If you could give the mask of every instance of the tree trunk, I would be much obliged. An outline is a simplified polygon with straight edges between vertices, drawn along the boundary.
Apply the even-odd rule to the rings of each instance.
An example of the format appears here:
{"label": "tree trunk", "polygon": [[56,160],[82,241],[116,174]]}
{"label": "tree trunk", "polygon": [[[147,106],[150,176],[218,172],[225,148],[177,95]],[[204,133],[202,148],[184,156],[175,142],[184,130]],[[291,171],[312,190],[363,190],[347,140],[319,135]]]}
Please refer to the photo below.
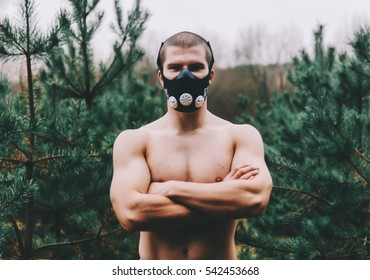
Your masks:
{"label": "tree trunk", "polygon": [[[31,258],[32,256],[33,231],[34,223],[34,199],[31,194],[28,199],[26,210],[26,225],[24,239],[25,258]],[[28,89],[29,108],[30,128],[34,127],[35,119],[35,113],[34,100],[33,85],[32,76],[31,59],[30,54],[26,54]],[[30,150],[27,161],[26,166],[26,180],[30,182],[33,178],[33,167],[34,145],[34,133],[31,131],[29,134],[29,146]]]}

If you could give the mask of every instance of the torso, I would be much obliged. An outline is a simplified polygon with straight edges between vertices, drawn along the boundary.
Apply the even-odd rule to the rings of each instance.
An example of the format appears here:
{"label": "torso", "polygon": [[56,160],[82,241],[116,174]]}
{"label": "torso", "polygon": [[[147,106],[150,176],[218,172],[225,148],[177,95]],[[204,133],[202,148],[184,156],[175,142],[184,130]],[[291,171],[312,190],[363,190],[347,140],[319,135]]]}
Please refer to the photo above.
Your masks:
{"label": "torso", "polygon": [[[193,133],[179,135],[169,129],[160,121],[144,127],[147,141],[145,155],[151,174],[152,182],[161,182],[173,180],[208,183],[220,181],[229,173],[235,149],[235,145],[231,130],[233,125],[214,116],[208,126]],[[200,225],[174,230],[169,230],[146,232],[141,232],[140,237],[139,253],[142,259],[236,259],[234,236],[236,225],[236,220],[211,220]]]}

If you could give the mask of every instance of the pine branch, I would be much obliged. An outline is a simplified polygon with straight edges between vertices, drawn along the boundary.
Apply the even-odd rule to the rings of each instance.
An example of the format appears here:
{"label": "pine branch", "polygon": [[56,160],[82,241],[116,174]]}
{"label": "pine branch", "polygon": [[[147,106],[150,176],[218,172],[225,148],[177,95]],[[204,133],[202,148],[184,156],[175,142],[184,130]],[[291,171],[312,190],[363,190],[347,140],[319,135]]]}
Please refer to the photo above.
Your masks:
{"label": "pine branch", "polygon": [[114,77],[106,80],[106,78],[111,71],[113,67],[116,63],[118,56],[117,52],[121,50],[127,39],[128,32],[124,32],[122,16],[122,10],[117,0],[115,0],[115,11],[119,28],[121,33],[125,34],[124,35],[120,43],[117,47],[115,47],[116,52],[113,60],[108,68],[104,73],[97,83],[95,85],[92,90],[92,92],[97,92],[102,88],[103,88],[117,76],[120,72],[120,70],[116,71],[115,75],[113,75]]}
{"label": "pine branch", "polygon": [[355,153],[358,155],[364,160],[368,163],[370,163],[370,159],[366,157],[364,153],[362,153],[356,148],[354,148]]}
{"label": "pine branch", "polygon": [[71,91],[75,93],[76,97],[81,98],[83,96],[83,92],[71,82],[71,81],[68,77],[67,75],[63,75],[65,76],[63,77],[65,81],[69,84],[72,90]]}
{"label": "pine branch", "polygon": [[296,173],[301,175],[307,179],[312,182],[315,182],[315,180],[306,173],[299,169],[293,166],[288,164],[284,164],[280,162],[275,161],[272,159],[270,159],[270,161],[271,163],[276,165],[278,169],[283,168],[289,169],[290,170]]}
{"label": "pine branch", "polygon": [[4,162],[19,163],[24,164],[28,161],[14,159],[10,158],[4,158],[0,157],[0,162]]}
{"label": "pine branch", "polygon": [[54,211],[55,209],[53,206],[49,205],[38,200],[35,200],[35,205],[39,205],[50,211]]}
{"label": "pine branch", "polygon": [[[56,156],[51,156],[40,158],[38,159],[33,161],[34,164],[38,164],[43,162],[48,161],[62,159],[74,157],[81,157],[81,156],[63,155],[54,155]],[[104,153],[101,154],[91,153],[84,156],[82,157],[96,158],[100,158],[104,156]],[[111,148],[112,147],[107,147],[106,150],[102,150],[102,152],[103,152]],[[0,159],[1,161],[1,157]]]}
{"label": "pine branch", "polygon": [[[129,53],[127,56],[126,62],[122,63],[111,75],[109,75],[118,60],[122,54],[118,54],[122,49],[128,38],[131,36],[135,29],[134,25],[139,21],[141,29],[149,14],[145,13],[142,19],[141,17],[140,3],[141,2],[137,1],[135,9],[129,17],[129,21],[127,25],[125,30],[123,26],[122,14],[122,10],[120,6],[118,1],[115,1],[115,10],[119,31],[122,38],[121,42],[114,47],[115,51],[115,55],[113,60],[107,69],[92,89],[91,91],[94,95],[98,93],[101,89],[105,87],[113,81],[122,71],[126,66],[128,61],[131,57],[134,43],[131,42]],[[135,42],[135,38],[133,42]]]}
{"label": "pine branch", "polygon": [[14,214],[10,214],[10,220],[14,229],[16,236],[17,241],[18,243],[18,247],[20,251],[20,255],[24,255],[24,248],[21,235],[20,236],[20,231],[18,225],[16,217],[15,218]]}
{"label": "pine branch", "polygon": [[368,236],[370,236],[370,232],[368,233],[363,234],[365,235],[361,235],[349,237],[336,237],[336,239],[341,240],[363,240],[364,242],[364,247],[365,245],[365,244],[370,243],[370,241],[368,241]]}
{"label": "pine branch", "polygon": [[[13,35],[11,28],[9,24],[9,22],[7,19],[2,23],[0,23],[0,32],[1,30],[5,37],[6,38],[10,40],[10,41],[7,42],[15,44],[11,46],[15,47],[19,52],[20,50],[21,55],[23,55],[26,53],[26,49],[21,45]],[[1,32],[0,34],[1,36]]]}
{"label": "pine branch", "polygon": [[236,237],[236,241],[242,243],[240,244],[245,245],[260,249],[267,251],[272,251],[284,253],[293,253],[296,251],[281,248],[270,246],[269,246],[266,244],[259,244],[254,241],[256,240],[252,240],[249,238],[244,238]]}
{"label": "pine branch", "polygon": [[368,184],[368,179],[366,177],[359,169],[351,159],[350,157],[346,157],[350,164],[354,169],[360,176],[363,179],[364,183],[363,181],[363,186],[369,185]]}
{"label": "pine branch", "polygon": [[[329,119],[329,124],[334,128],[337,133],[337,134],[332,133],[334,134],[329,133],[327,134],[338,147],[338,142],[335,136],[338,135],[343,141],[348,142],[346,138],[344,136],[340,128],[336,122],[335,120]],[[348,155],[346,158],[347,160],[353,168],[359,175],[364,181],[363,185],[367,185],[368,184],[368,180],[366,177],[350,158]],[[366,158],[364,154],[360,153],[355,147],[351,146],[350,148],[357,154],[366,161],[369,162],[369,159]],[[330,113],[325,106],[325,104],[321,104],[322,106],[320,107],[324,107],[324,111],[326,116],[330,116]],[[312,94],[313,94],[315,90],[311,89]],[[334,94],[333,91],[332,94]]]}
{"label": "pine branch", "polygon": [[20,54],[14,53],[10,53],[5,51],[5,50],[2,52],[6,52],[6,54],[7,55],[3,56],[1,50],[0,53],[0,59],[4,62],[8,62],[14,60],[16,60],[23,56],[23,54],[19,53]]}
{"label": "pine branch", "polygon": [[331,202],[325,198],[314,194],[309,192],[294,188],[290,188],[277,186],[274,186],[274,188],[279,190],[295,192],[315,198],[315,199],[324,203],[331,206],[333,205],[332,202]]}
{"label": "pine branch", "polygon": [[[111,71],[115,65],[118,58],[118,55],[116,54],[112,62],[109,67],[104,73],[99,80],[92,89],[92,92],[96,93],[97,92],[102,88],[103,88],[113,80],[120,72],[120,70],[118,71],[113,75],[112,75],[110,79],[106,79],[106,78]],[[127,39],[127,35],[126,33],[122,40],[120,46],[117,48],[120,50]]]}
{"label": "pine branch", "polygon": [[34,253],[37,253],[46,249],[51,249],[60,247],[71,246],[75,246],[80,244],[85,243],[96,241],[98,241],[107,237],[115,234],[118,232],[123,231],[122,227],[118,229],[114,230],[111,232],[101,235],[101,231],[99,229],[98,235],[97,235],[93,237],[79,240],[67,242],[57,243],[50,244],[44,245],[39,247],[34,250]]}
{"label": "pine branch", "polygon": [[[324,203],[329,206],[334,206],[334,204],[325,198],[311,193],[309,192],[303,191],[298,189],[275,186],[274,187],[274,188],[285,191],[289,191],[301,193],[304,195],[308,195],[308,196],[312,197],[318,201],[320,201]],[[344,212],[341,212],[340,215],[341,215],[351,224],[357,227],[358,226],[361,224]]]}
{"label": "pine branch", "polygon": [[66,155],[55,155],[57,156],[52,156],[40,158],[36,160],[33,161],[34,164],[37,164],[42,163],[46,161],[56,160],[61,159],[69,158],[72,156]]}

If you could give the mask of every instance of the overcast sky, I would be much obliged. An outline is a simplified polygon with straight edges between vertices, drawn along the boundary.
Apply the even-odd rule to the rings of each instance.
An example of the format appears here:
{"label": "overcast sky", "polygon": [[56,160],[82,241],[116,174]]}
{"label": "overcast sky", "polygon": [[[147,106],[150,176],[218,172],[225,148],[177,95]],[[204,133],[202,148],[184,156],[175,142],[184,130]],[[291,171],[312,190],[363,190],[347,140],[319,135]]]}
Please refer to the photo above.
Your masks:
{"label": "overcast sky", "polygon": [[[219,63],[225,65],[230,65],[234,63],[235,49],[246,36],[247,30],[258,30],[266,39],[266,45],[269,45],[269,52],[273,52],[285,45],[285,48],[291,51],[302,48],[310,48],[312,44],[313,30],[320,24],[325,25],[325,42],[343,48],[348,37],[359,24],[365,24],[370,22],[370,0],[181,0],[142,0],[142,6],[148,9],[151,15],[141,42],[150,55],[154,55],[158,50],[161,41],[178,31],[187,30],[199,33],[210,40]],[[101,0],[100,9],[106,10],[106,18],[105,23],[93,44],[98,56],[103,58],[109,53],[108,46],[112,39],[109,35],[108,24],[114,19],[112,13],[114,0]],[[37,0],[40,25],[45,26],[50,23],[60,7],[66,4],[67,0]],[[11,18],[14,13],[16,0],[0,0],[0,17],[6,16]],[[121,0],[126,11],[132,7],[134,0]],[[261,56],[268,57],[263,52]]]}

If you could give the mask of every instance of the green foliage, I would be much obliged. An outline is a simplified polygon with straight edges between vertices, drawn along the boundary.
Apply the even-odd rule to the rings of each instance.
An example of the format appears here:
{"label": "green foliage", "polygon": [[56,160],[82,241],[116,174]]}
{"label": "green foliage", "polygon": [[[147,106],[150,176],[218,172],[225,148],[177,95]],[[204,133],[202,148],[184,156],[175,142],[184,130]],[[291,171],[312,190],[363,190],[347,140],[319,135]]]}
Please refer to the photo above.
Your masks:
{"label": "green foliage", "polygon": [[6,61],[11,60],[16,60],[24,55],[35,59],[42,58],[46,55],[54,50],[60,43],[59,31],[67,24],[65,12],[61,11],[58,17],[57,23],[50,27],[50,31],[47,35],[42,34],[38,31],[36,18],[35,3],[31,0],[18,0],[19,11],[19,25],[12,24],[8,18],[2,19],[0,22],[0,39],[1,43],[0,48],[0,60]]}
{"label": "green foliage", "polygon": [[[162,114],[159,97],[155,97],[158,89],[147,86],[145,78],[136,77],[133,71],[133,66],[140,56],[141,50],[136,46],[136,42],[142,31],[144,22],[138,1],[125,26],[121,17],[119,21],[119,30],[127,32],[127,39],[131,42],[127,52],[121,52],[121,49],[114,47],[114,59],[108,68],[101,67],[102,77],[96,81],[93,74],[94,70],[92,52],[89,52],[89,63],[84,64],[80,45],[76,48],[77,52],[64,53],[60,48],[42,54],[47,67],[41,70],[37,80],[31,71],[26,73],[30,88],[25,92],[11,94],[9,83],[4,79],[0,80],[0,219],[0,257],[7,259],[19,258],[24,259],[137,259],[137,236],[123,231],[112,210],[109,195],[109,189],[112,176],[112,148],[114,140],[121,130],[142,125],[153,120]],[[73,82],[84,81],[85,73],[89,73],[89,79],[96,82],[92,89],[99,83],[99,90],[105,94],[94,94],[94,103],[87,103],[77,96],[69,94],[72,87],[66,78],[55,71],[58,56],[61,57],[62,68],[74,71]],[[72,19],[77,23],[86,20],[85,15],[93,12],[99,1],[70,1],[74,12]],[[90,40],[100,23],[103,13],[97,13],[96,20],[89,21],[82,33],[77,27],[73,44],[84,36]],[[61,38],[73,29],[59,29],[56,37]],[[131,64],[127,67],[120,63],[120,57],[124,57],[124,63]],[[121,14],[116,0],[116,13]],[[87,84],[75,85],[83,88]],[[69,22],[68,17],[64,17],[65,22]],[[34,32],[38,34],[35,26]]]}
{"label": "green foliage", "polygon": [[[9,239],[14,233],[11,229],[12,224],[16,228],[17,222],[15,216],[20,213],[29,196],[36,190],[37,186],[34,182],[25,180],[23,172],[16,168],[21,164],[21,160],[19,157],[15,156],[12,160],[4,162],[1,170],[8,169],[6,173],[1,172],[0,177],[0,248],[4,247]],[[17,129],[19,129],[22,134],[22,128],[18,126],[22,121],[17,119],[12,113],[12,109],[14,108],[10,99],[10,86],[8,82],[5,78],[1,77],[0,82],[0,143],[7,143],[9,148],[16,146],[17,134]],[[9,152],[4,145],[0,145],[0,162],[4,161],[4,156],[8,156]],[[4,254],[3,250],[0,250],[0,258]]]}
{"label": "green foliage", "polygon": [[59,90],[64,97],[71,97],[79,99],[84,99],[87,105],[91,107],[96,96],[101,95],[125,73],[131,72],[137,61],[142,58],[143,52],[136,43],[144,30],[146,22],[149,16],[148,12],[142,9],[139,0],[137,0],[132,11],[129,12],[127,18],[127,24],[119,1],[115,1],[115,8],[116,22],[110,26],[117,38],[112,47],[112,56],[105,62],[101,62],[99,68],[95,67],[92,45],[92,41],[102,23],[104,16],[104,12],[96,10],[100,0],[81,1],[77,0],[68,0],[72,9],[71,13],[67,14],[71,24],[67,28],[63,29],[63,37],[67,47],[59,51],[61,52],[53,53],[46,62],[48,69],[42,76],[42,78],[48,76],[58,81],[53,85],[59,88]]}
{"label": "green foliage", "polygon": [[268,164],[272,173],[274,185],[269,207],[264,216],[249,221],[249,226],[254,231],[244,232],[238,229],[237,240],[245,246],[241,257],[256,256],[263,258],[286,259],[369,259],[370,249],[368,238],[370,233],[369,220],[370,205],[369,180],[370,176],[369,167],[369,124],[370,70],[367,57],[370,52],[370,30],[364,29],[357,33],[351,45],[354,51],[354,56],[345,54],[337,55],[334,48],[324,48],[323,43],[323,30],[321,26],[315,34],[315,50],[313,58],[302,50],[301,56],[294,59],[293,68],[289,78],[295,89],[294,94],[282,93],[275,93],[270,103],[271,110],[267,111],[262,105],[252,121],[264,137]]}

